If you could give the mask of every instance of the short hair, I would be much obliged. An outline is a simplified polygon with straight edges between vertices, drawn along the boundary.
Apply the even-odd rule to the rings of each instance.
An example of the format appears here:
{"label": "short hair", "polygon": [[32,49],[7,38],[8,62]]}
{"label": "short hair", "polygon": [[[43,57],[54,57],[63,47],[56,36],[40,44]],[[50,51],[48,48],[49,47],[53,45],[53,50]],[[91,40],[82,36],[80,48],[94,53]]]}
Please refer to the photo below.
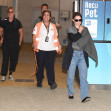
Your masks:
{"label": "short hair", "polygon": [[45,3],[41,5],[41,10],[43,6],[46,6],[48,9],[48,4]]}
{"label": "short hair", "polygon": [[11,9],[15,11],[16,10],[12,7],[9,7],[7,11],[7,12]]}
{"label": "short hair", "polygon": [[46,11],[47,12],[50,14],[50,18],[51,16],[51,11],[47,10],[43,11],[42,15],[42,19]]}
{"label": "short hair", "polygon": [[76,16],[80,16],[82,20],[82,15],[78,12],[74,12],[73,16],[73,20]]}

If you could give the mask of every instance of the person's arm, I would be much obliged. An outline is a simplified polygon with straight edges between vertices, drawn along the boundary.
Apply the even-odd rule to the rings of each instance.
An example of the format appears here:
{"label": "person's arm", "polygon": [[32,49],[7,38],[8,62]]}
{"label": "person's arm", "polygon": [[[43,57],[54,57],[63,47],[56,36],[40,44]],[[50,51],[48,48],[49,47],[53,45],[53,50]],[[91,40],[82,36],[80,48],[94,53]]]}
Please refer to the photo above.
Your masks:
{"label": "person's arm", "polygon": [[3,28],[0,27],[0,46],[2,46],[3,40]]}
{"label": "person's arm", "polygon": [[72,41],[73,42],[75,42],[78,36],[78,32],[76,28],[74,27],[76,26],[72,26],[72,27],[67,28],[66,32],[68,35],[68,39]]}
{"label": "person's arm", "polygon": [[58,47],[59,51],[58,54],[61,54],[62,52],[62,48],[60,44],[60,41],[59,41],[57,29],[55,23],[53,27],[55,31],[55,35],[57,38],[58,43]]}
{"label": "person's arm", "polygon": [[19,31],[19,46],[21,46],[23,39],[23,28],[20,28]]}
{"label": "person's arm", "polygon": [[78,32],[79,33],[74,34],[72,33],[68,33],[68,39],[73,42],[75,42],[79,39],[80,39],[82,35]]}
{"label": "person's arm", "polygon": [[32,37],[32,47],[34,50],[38,50],[36,43],[37,30],[37,26],[35,24],[35,26],[32,33],[33,34]]}
{"label": "person's arm", "polygon": [[56,22],[56,26],[57,30],[61,29],[63,27],[61,25]]}
{"label": "person's arm", "polygon": [[1,31],[1,26],[0,29],[0,41],[1,39],[1,34],[2,36]]}
{"label": "person's arm", "polygon": [[81,40],[80,38],[77,42],[78,46],[82,48],[88,43],[90,39],[92,39],[88,29],[86,26],[86,28],[82,30],[81,35],[82,35]]}
{"label": "person's arm", "polygon": [[51,22],[56,25],[57,30],[61,29],[63,27],[61,25],[56,22],[55,17],[51,17]]}
{"label": "person's arm", "polygon": [[17,28],[19,32],[19,46],[23,45],[22,44],[23,38],[23,27],[21,23],[18,19],[15,18],[15,23]]}
{"label": "person's arm", "polygon": [[36,50],[38,49],[36,43],[36,34],[33,34],[32,39],[32,48]]}
{"label": "person's arm", "polygon": [[88,30],[88,28],[84,28],[81,32],[82,38],[81,36],[81,40],[80,38],[77,42],[74,43],[73,41],[72,45],[73,49],[78,50],[82,50],[84,46],[88,43],[90,39],[92,39],[90,34]]}
{"label": "person's arm", "polygon": [[57,39],[59,46],[58,44],[59,48],[58,46],[59,50],[58,54],[61,54],[62,52],[62,48],[59,41],[58,36]]}

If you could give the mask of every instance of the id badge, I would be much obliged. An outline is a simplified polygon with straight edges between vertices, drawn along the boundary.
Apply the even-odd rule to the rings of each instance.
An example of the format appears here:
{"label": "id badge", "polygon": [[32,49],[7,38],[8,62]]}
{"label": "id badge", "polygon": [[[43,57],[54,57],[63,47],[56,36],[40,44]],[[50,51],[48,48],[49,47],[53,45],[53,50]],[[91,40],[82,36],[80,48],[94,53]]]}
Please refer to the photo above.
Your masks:
{"label": "id badge", "polygon": [[46,35],[45,42],[48,42],[49,41],[49,37],[47,36]]}

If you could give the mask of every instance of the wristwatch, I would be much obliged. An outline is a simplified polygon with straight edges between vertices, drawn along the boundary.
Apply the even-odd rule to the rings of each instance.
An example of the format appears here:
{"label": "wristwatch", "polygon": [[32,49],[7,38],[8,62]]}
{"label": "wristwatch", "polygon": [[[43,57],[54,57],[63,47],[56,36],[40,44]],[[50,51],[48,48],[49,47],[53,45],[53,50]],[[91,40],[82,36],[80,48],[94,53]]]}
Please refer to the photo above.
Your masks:
{"label": "wristwatch", "polygon": [[60,48],[61,48],[61,46],[57,47]]}

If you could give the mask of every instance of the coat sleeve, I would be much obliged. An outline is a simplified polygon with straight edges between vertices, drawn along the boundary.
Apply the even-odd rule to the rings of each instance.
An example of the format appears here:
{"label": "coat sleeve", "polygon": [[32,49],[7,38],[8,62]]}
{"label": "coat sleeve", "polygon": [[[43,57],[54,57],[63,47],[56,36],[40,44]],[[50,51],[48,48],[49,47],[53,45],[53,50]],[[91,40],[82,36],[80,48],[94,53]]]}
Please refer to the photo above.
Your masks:
{"label": "coat sleeve", "polygon": [[75,34],[71,33],[68,33],[68,39],[73,42],[76,42],[79,38],[80,40],[81,34],[79,32]]}
{"label": "coat sleeve", "polygon": [[92,39],[90,34],[87,28],[85,27],[81,33],[82,36],[81,39],[80,39],[76,42],[74,43],[73,41],[72,45],[73,49],[78,50],[82,50],[85,46],[85,44],[86,46],[90,39],[91,40]]}

